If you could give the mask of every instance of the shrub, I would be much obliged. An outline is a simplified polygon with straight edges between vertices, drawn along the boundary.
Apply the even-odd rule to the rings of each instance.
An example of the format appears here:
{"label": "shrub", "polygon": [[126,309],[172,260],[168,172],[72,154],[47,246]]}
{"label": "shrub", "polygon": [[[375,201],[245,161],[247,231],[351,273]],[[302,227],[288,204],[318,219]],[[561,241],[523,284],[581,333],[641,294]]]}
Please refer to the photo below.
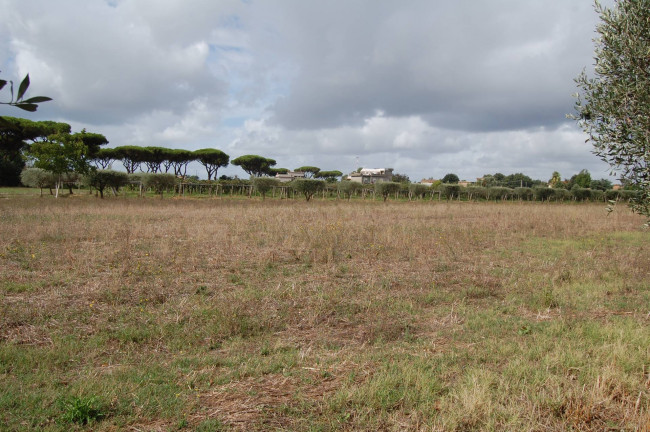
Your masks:
{"label": "shrub", "polygon": [[488,195],[487,192],[487,188],[479,186],[467,186],[469,187],[463,189],[468,199],[469,200],[473,200],[486,199]]}
{"label": "shrub", "polygon": [[130,176],[125,173],[112,170],[96,170],[85,176],[84,183],[92,187],[96,188],[102,198],[104,197],[103,192],[106,187],[111,187],[116,194],[119,188],[127,184]]}
{"label": "shrub", "polygon": [[375,191],[382,196],[384,202],[386,201],[389,195],[399,192],[401,189],[400,183],[392,182],[379,182],[375,184]]}
{"label": "shrub", "polygon": [[413,198],[412,197],[424,199],[426,195],[429,191],[429,187],[422,184],[417,183],[413,183],[408,185],[408,190],[409,198]]}
{"label": "shrub", "polygon": [[361,183],[354,182],[350,181],[343,181],[338,184],[338,190],[346,196],[350,200],[352,195],[360,191],[363,187]]}
{"label": "shrub", "polygon": [[555,193],[553,192],[556,190],[545,186],[538,186],[533,188],[533,193],[535,197],[536,200],[541,201],[549,201],[553,198]]}
{"label": "shrub", "polygon": [[581,201],[585,201],[590,199],[591,197],[591,190],[587,188],[575,187],[571,189],[571,193],[574,199]]}
{"label": "shrub", "polygon": [[56,181],[54,174],[48,171],[46,171],[40,168],[26,168],[21,172],[20,177],[22,184],[29,187],[37,187],[40,189],[40,193],[41,197],[43,188],[49,188],[53,187]]}
{"label": "shrub", "polygon": [[533,189],[528,187],[518,187],[514,189],[514,196],[516,196],[518,200],[523,200],[528,201],[532,200],[534,197]]}
{"label": "shrub", "polygon": [[456,184],[442,184],[439,186],[439,190],[442,196],[443,196],[448,200],[454,199],[455,197],[459,197],[460,191],[460,186]]}
{"label": "shrub", "polygon": [[294,179],[291,183],[291,185],[296,192],[301,193],[305,196],[306,201],[308,201],[312,198],[314,194],[321,190],[325,187],[325,182],[321,180],[305,179]]}
{"label": "shrub", "polygon": [[256,191],[260,193],[264,201],[266,195],[273,187],[278,185],[280,183],[277,179],[269,177],[256,177],[252,180]]}
{"label": "shrub", "polygon": [[494,201],[507,199],[509,196],[513,194],[513,190],[509,188],[505,187],[491,187],[489,188],[488,189],[489,197],[495,200]]}
{"label": "shrub", "polygon": [[555,188],[557,189],[553,189],[553,196],[556,201],[563,201],[570,200],[572,196],[571,192],[569,190],[561,188]]}
{"label": "shrub", "polygon": [[155,193],[159,193],[162,199],[164,191],[175,187],[177,180],[175,176],[171,174],[156,174],[142,174],[141,176],[142,182],[144,187],[152,189]]}

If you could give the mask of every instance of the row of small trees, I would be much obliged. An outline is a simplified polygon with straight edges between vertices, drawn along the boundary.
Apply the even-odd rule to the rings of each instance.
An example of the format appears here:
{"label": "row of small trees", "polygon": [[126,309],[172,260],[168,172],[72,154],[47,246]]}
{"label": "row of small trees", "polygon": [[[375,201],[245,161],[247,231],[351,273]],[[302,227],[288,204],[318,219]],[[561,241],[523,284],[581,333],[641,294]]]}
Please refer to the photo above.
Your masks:
{"label": "row of small trees", "polygon": [[[295,179],[288,183],[282,183],[271,177],[255,177],[250,180],[238,180],[202,181],[194,186],[226,189],[230,187],[231,193],[237,188],[241,191],[249,194],[255,191],[264,199],[273,189],[291,190],[294,195],[301,195],[308,201],[321,192],[324,196],[333,195],[349,199],[356,196],[379,196],[385,201],[391,198],[406,198],[410,200],[427,199],[481,201],[503,201],[507,200],[526,201],[586,201],[633,200],[638,192],[629,190],[610,190],[604,191],[575,187],[571,190],[552,188],[542,186],[509,188],[505,187],[481,187],[477,186],[463,187],[456,184],[441,184],[435,187],[429,187],[422,184],[411,184],[391,182],[382,182],[371,185],[348,181],[329,183],[323,180],[309,179]],[[133,184],[162,195],[163,191],[176,191],[186,182],[172,174],[160,173],[128,173],[110,170],[94,170],[81,177],[72,175],[63,179],[69,184],[73,182],[80,183],[96,190],[100,197],[104,197],[105,190],[111,190],[115,195],[124,185]],[[58,178],[50,172],[37,168],[27,168],[22,172],[21,179],[25,185],[42,189],[54,187]]]}
{"label": "row of small trees", "polygon": [[[229,155],[218,149],[207,148],[194,151],[151,146],[146,147],[132,146],[121,146],[121,147],[101,149],[93,156],[93,160],[98,168],[105,169],[109,168],[113,162],[119,160],[130,175],[138,170],[150,173],[173,172],[175,176],[186,177],[187,165],[195,160],[205,167],[208,180],[217,179],[218,170],[231,163],[242,168],[246,173],[253,177],[272,176],[289,172],[287,168],[273,168],[278,163],[273,159],[255,155],[244,155],[236,158],[231,161]],[[303,172],[307,178],[320,178],[330,181],[342,176],[341,171],[324,171],[317,167],[311,166],[303,166],[294,170]]]}

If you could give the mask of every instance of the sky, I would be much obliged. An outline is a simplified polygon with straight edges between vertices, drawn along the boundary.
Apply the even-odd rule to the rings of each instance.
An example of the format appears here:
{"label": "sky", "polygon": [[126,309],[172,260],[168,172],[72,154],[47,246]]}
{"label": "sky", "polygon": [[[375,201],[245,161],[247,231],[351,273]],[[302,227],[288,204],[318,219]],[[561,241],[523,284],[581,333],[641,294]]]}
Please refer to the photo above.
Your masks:
{"label": "sky", "polygon": [[[86,130],[106,135],[110,147],[133,145],[189,149],[218,148],[234,158],[250,153],[275,159],[278,167],[293,169],[307,164],[348,173],[360,167],[377,168],[390,167],[414,181],[453,173],[470,181],[485,174],[522,172],[536,179],[548,180],[556,170],[566,179],[586,168],[594,178],[611,178],[608,166],[593,155],[586,136],[567,115],[574,111],[575,78],[585,67],[588,74],[593,68],[594,37],[598,17],[590,0],[406,0],[57,0],[0,0],[0,67],[2,78],[18,81],[28,72],[32,83],[27,96],[45,95],[53,98],[32,114],[0,106],[0,114],[70,123],[74,131]],[[230,165],[217,174],[248,177],[239,167]],[[206,178],[202,165],[192,165],[187,173]],[[610,7],[614,0],[601,2]]]}

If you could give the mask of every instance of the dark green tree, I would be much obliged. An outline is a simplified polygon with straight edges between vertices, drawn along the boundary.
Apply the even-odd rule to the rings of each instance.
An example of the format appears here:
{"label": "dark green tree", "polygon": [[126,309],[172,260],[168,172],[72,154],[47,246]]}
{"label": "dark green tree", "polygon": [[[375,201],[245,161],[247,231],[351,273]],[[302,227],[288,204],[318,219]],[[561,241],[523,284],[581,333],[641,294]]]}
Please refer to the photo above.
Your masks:
{"label": "dark green tree", "polygon": [[597,180],[592,180],[589,187],[593,190],[600,190],[605,191],[611,189],[612,189],[612,182],[606,179],[601,179]]}
{"label": "dark green tree", "polygon": [[320,171],[315,174],[316,178],[325,180],[327,182],[331,183],[336,182],[338,178],[339,178],[344,174],[340,171],[336,170],[331,170],[329,171]]}
{"label": "dark green tree", "polygon": [[116,159],[119,159],[122,163],[127,172],[127,173],[131,174],[138,170],[145,159],[145,152],[142,147],[136,146],[121,146],[114,149],[116,155]]}
{"label": "dark green tree", "polygon": [[162,147],[150,146],[142,148],[142,161],[147,168],[147,172],[152,173],[156,173],[161,172],[161,168],[164,162],[169,159],[170,149]]}
{"label": "dark green tree", "polygon": [[0,117],[0,185],[9,186],[16,186],[20,184],[20,174],[25,165],[24,153],[31,143],[39,141],[45,141],[49,135],[60,133],[70,133],[70,124],[47,121],[33,121],[21,118],[7,117]]}
{"label": "dark green tree", "polygon": [[460,181],[459,177],[455,174],[451,173],[447,173],[442,179],[442,183],[445,184],[456,184]]}
{"label": "dark green tree", "polygon": [[208,177],[208,180],[217,179],[217,173],[219,168],[228,166],[229,160],[229,156],[222,151],[217,149],[206,148],[194,151],[194,155],[197,161],[203,165],[206,169]]}
{"label": "dark green tree", "polygon": [[97,168],[106,169],[112,164],[112,162],[118,159],[118,155],[114,148],[100,148],[91,158],[92,162],[94,163]]}
{"label": "dark green tree", "polygon": [[410,181],[409,176],[405,174],[395,173],[392,176],[392,180],[393,182],[402,183],[410,183]]}
{"label": "dark green tree", "polygon": [[299,172],[301,172],[305,174],[305,178],[313,178],[318,176],[316,175],[320,172],[320,168],[313,166],[303,166],[298,168],[294,169],[294,171]]}
{"label": "dark green tree", "polygon": [[248,174],[255,177],[260,177],[266,175],[270,175],[270,168],[276,165],[276,161],[272,159],[267,158],[257,155],[243,155],[231,161],[233,165],[239,166]]}
{"label": "dark green tree", "polygon": [[614,172],[619,174],[621,181],[626,181],[638,186],[640,193],[631,200],[632,209],[650,219],[650,140],[647,135],[650,130],[650,31],[650,2],[646,0],[618,0],[613,8],[606,8],[597,3],[595,8],[600,17],[600,23],[596,26],[595,53],[596,64],[594,70],[594,77],[590,78],[585,71],[575,79],[579,91],[576,95],[576,114],[572,116],[587,134],[594,148],[594,153],[611,166]]}
{"label": "dark green tree", "polygon": [[171,162],[174,170],[174,174],[178,177],[182,177],[184,179],[186,176],[187,167],[189,163],[197,159],[197,157],[192,151],[181,149],[169,149],[167,155],[168,158]]}

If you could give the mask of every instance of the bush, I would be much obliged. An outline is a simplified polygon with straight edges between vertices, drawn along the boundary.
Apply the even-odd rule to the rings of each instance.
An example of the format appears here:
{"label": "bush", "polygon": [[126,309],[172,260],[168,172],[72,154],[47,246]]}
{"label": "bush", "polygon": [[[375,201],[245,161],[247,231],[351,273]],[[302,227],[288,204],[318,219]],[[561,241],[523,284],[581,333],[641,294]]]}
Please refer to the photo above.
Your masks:
{"label": "bush", "polygon": [[338,184],[338,188],[339,192],[343,193],[345,197],[347,197],[349,201],[352,195],[360,191],[363,187],[361,183],[354,182],[350,181],[343,181]]}
{"label": "bush", "polygon": [[442,196],[443,196],[448,200],[450,200],[459,197],[461,188],[459,185],[455,184],[442,184],[439,186],[439,190]]}
{"label": "bush", "polygon": [[429,191],[429,187],[422,184],[417,183],[413,183],[408,185],[408,190],[409,198],[415,197],[416,198],[424,199],[426,195]]}
{"label": "bush", "polygon": [[40,190],[41,197],[43,188],[52,188],[56,181],[54,174],[48,171],[46,171],[40,168],[27,168],[22,171],[20,175],[20,179],[23,185],[30,187],[38,187]]}
{"label": "bush", "polygon": [[177,180],[175,176],[171,174],[153,174],[141,174],[141,180],[145,188],[150,188],[156,193],[160,194],[162,199],[164,191],[174,188],[177,182]]}
{"label": "bush", "polygon": [[571,193],[573,197],[573,198],[579,201],[585,201],[591,199],[591,189],[586,188],[574,187],[571,189]]}
{"label": "bush", "polygon": [[469,186],[461,190],[466,194],[468,200],[472,200],[487,199],[488,194],[487,192],[487,188],[479,186]]}
{"label": "bush", "polygon": [[564,201],[569,200],[573,197],[570,191],[566,189],[560,188],[555,188],[557,189],[553,189],[553,196],[556,201]]}
{"label": "bush", "polygon": [[116,194],[119,188],[125,185],[129,182],[129,176],[124,172],[120,172],[112,170],[96,170],[85,176],[84,183],[92,187],[96,188],[102,199],[104,196],[103,192],[106,187],[111,187]]}
{"label": "bush", "polygon": [[518,187],[514,189],[514,196],[516,196],[518,200],[523,200],[528,201],[532,200],[534,197],[533,189],[528,187]]}
{"label": "bush", "polygon": [[489,197],[495,200],[495,201],[507,199],[510,195],[512,195],[514,191],[512,189],[505,187],[489,187],[488,190]]}
{"label": "bush", "polygon": [[326,186],[325,182],[321,180],[305,179],[294,179],[291,183],[292,188],[297,192],[303,194],[308,202],[312,198],[314,194],[321,190]]}
{"label": "bush", "polygon": [[266,195],[273,187],[278,185],[280,183],[277,179],[269,177],[255,177],[252,181],[256,191],[260,193],[264,201]]}
{"label": "bush", "polygon": [[375,191],[382,196],[384,202],[386,201],[389,195],[399,192],[401,189],[401,184],[394,182],[379,182],[375,184]]}
{"label": "bush", "polygon": [[538,186],[533,188],[533,193],[534,195],[536,200],[541,201],[549,201],[554,197],[555,193],[555,189],[550,188],[545,186]]}

